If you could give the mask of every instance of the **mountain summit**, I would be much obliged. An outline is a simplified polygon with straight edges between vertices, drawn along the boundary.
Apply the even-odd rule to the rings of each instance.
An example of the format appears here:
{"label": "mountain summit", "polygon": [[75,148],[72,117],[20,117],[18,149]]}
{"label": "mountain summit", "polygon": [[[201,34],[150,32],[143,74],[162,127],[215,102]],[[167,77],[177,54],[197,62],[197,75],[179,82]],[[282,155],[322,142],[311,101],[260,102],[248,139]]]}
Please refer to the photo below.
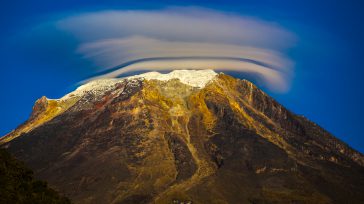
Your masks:
{"label": "mountain summit", "polygon": [[34,170],[37,177],[47,181],[54,188],[68,196],[76,203],[364,203],[364,156],[351,148],[314,123],[303,117],[290,112],[250,82],[209,70],[177,70],[166,74],[151,72],[121,79],[102,79],[89,82],[59,99],[49,99],[43,97],[35,102],[32,114],[26,122],[1,139],[0,143],[19,159],[25,162]]}

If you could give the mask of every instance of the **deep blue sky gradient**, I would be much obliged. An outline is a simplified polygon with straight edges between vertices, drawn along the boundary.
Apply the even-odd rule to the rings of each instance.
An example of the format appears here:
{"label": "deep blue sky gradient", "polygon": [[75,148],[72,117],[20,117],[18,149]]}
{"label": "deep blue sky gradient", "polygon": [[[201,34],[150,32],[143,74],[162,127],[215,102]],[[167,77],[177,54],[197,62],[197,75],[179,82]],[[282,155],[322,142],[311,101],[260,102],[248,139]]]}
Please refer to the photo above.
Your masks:
{"label": "deep blue sky gradient", "polygon": [[[52,1],[20,1],[14,0],[0,3],[0,55],[1,59],[0,70],[0,89],[1,93],[0,108],[0,135],[3,135],[15,128],[28,118],[35,100],[44,95],[50,98],[59,98],[76,87],[76,83],[93,74],[94,65],[74,54],[76,44],[68,34],[54,34],[49,30],[40,35],[34,36],[32,30],[37,24],[59,18],[70,13],[108,9],[159,9],[168,6],[198,6],[255,17],[261,19],[275,22],[296,35],[298,39],[296,45],[287,53],[295,63],[295,74],[290,91],[286,93],[268,93],[293,112],[304,115],[320,125],[359,151],[364,152],[363,118],[364,114],[363,102],[364,98],[364,22],[364,3],[355,0],[337,1],[259,1],[193,1],[189,0],[181,2],[173,1],[160,1],[156,2],[146,1],[131,2],[123,1],[100,1],[92,0],[78,1],[74,0]],[[33,40],[42,38],[42,43]]]}

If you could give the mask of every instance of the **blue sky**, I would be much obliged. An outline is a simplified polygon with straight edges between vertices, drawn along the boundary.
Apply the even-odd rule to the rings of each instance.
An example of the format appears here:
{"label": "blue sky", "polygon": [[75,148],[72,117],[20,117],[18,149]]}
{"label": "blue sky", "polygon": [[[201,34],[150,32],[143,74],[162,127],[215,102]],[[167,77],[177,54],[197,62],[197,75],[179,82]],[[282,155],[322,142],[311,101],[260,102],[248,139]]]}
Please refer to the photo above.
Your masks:
{"label": "blue sky", "polygon": [[260,19],[274,23],[295,34],[297,39],[294,45],[285,52],[294,63],[294,73],[290,88],[287,92],[279,93],[271,91],[265,87],[261,87],[286,107],[295,113],[304,115],[359,151],[364,152],[364,135],[362,129],[364,110],[362,103],[364,96],[363,86],[364,67],[363,63],[364,55],[364,26],[362,22],[364,5],[359,1],[303,1],[299,2],[287,1],[206,1],[160,1],[156,2],[142,1],[135,3],[120,1],[105,1],[101,3],[97,1],[64,1],[57,3],[50,1],[16,1],[1,2],[0,11],[0,24],[1,28],[0,37],[0,54],[2,61],[0,80],[1,101],[0,106],[0,135],[4,135],[28,118],[35,100],[44,95],[50,98],[58,98],[75,88],[77,82],[95,74],[97,68],[93,62],[85,59],[73,51],[77,48],[77,40],[72,37],[70,33],[47,30],[43,33],[34,33],[35,27],[40,24],[44,24],[71,14],[75,14],[87,11],[97,11],[107,9],[132,9],[157,10],[172,6],[194,6],[212,9]]}

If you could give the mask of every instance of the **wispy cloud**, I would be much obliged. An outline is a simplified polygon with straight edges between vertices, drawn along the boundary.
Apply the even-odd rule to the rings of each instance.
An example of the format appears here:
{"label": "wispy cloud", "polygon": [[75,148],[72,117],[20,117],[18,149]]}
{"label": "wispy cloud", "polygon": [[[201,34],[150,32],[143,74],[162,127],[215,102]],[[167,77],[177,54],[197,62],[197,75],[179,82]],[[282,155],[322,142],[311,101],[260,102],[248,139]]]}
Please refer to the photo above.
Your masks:
{"label": "wispy cloud", "polygon": [[[228,14],[210,10],[191,8],[176,8],[167,10],[145,11],[140,10],[132,11],[104,11],[85,13],[68,17],[57,22],[57,27],[71,33],[77,37],[81,43],[77,51],[86,58],[92,60],[101,67],[100,72],[110,69],[110,73],[103,74],[97,77],[116,77],[124,73],[146,70],[198,69],[211,69],[236,71],[254,74],[263,79],[271,90],[283,91],[287,90],[292,72],[292,62],[284,54],[284,50],[293,45],[295,39],[294,35],[275,24],[251,18]],[[110,68],[115,67],[121,64],[125,65],[115,70]]]}

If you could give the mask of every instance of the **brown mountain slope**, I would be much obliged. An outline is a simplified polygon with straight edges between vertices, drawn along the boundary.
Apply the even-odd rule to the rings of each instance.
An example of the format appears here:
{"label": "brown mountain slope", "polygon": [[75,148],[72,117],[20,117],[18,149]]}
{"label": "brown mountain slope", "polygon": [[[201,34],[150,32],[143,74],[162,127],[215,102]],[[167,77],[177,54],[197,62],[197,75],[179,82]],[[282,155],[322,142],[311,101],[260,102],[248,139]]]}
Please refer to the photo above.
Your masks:
{"label": "brown mountain slope", "polygon": [[51,186],[64,193],[76,203],[174,203],[186,202],[199,203],[364,203],[364,157],[315,124],[304,118],[291,113],[248,81],[236,79],[220,73],[203,88],[199,89],[180,82],[176,79],[167,81],[134,79],[121,81],[100,92],[89,91],[82,95],[78,95],[65,102],[56,101],[58,105],[50,106],[54,101],[44,99],[37,103],[32,118],[18,129],[2,139],[3,145],[18,158],[26,162],[35,172],[38,177],[48,181]]}

